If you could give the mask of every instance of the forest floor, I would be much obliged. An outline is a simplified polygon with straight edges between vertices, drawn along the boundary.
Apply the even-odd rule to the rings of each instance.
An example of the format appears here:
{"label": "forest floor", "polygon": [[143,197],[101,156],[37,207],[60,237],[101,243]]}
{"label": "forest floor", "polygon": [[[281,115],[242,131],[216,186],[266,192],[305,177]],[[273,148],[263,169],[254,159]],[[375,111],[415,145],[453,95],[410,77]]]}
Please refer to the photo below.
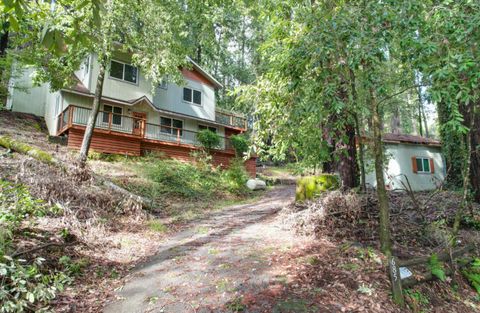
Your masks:
{"label": "forest floor", "polygon": [[[67,208],[61,215],[40,217],[22,226],[15,235],[14,246],[17,251],[26,251],[53,241],[63,242],[62,236],[71,240],[67,242],[23,255],[29,260],[39,256],[46,258],[46,264],[58,269],[58,259],[68,257],[75,266],[74,281],[49,305],[57,312],[253,312],[301,313],[306,312],[479,312],[479,297],[460,275],[442,282],[436,280],[404,290],[410,308],[401,309],[392,302],[385,258],[378,248],[376,199],[371,192],[365,195],[337,192],[328,193],[320,199],[302,204],[293,204],[293,185],[276,187],[242,204],[228,205],[230,200],[207,204],[197,200],[203,214],[187,214],[189,218],[179,220],[157,219],[134,203],[117,196],[88,180],[80,182],[75,179],[75,174],[50,167],[27,156],[0,149],[0,173],[3,180],[26,185],[35,198],[47,200],[51,205],[58,203]],[[390,193],[394,253],[401,259],[436,253],[442,249],[454,213],[460,202],[460,196],[454,192],[443,191],[435,194],[417,193],[416,203],[404,193]],[[50,152],[67,164],[74,156],[63,146],[48,142],[41,120],[0,111],[0,135],[7,135]],[[469,218],[463,221],[459,245],[469,243],[479,245],[480,207],[469,208]],[[114,163],[93,162],[93,168],[101,174]],[[188,213],[195,200],[182,205],[181,198],[169,204],[173,208],[185,207]],[[109,171],[110,175],[130,176],[123,163],[117,171]]]}
{"label": "forest floor", "polygon": [[[171,236],[150,260],[137,268],[128,276],[123,287],[117,290],[115,299],[107,305],[104,312],[204,312],[276,312],[280,313],[327,312],[478,312],[479,299],[474,290],[458,276],[454,288],[447,282],[434,281],[404,290],[409,308],[401,309],[392,302],[385,257],[378,249],[376,216],[372,209],[376,200],[369,194],[359,197],[335,192],[326,194],[328,209],[335,210],[357,206],[358,210],[350,210],[356,216],[336,218],[325,218],[329,214],[318,215],[319,201],[303,204],[293,204],[294,186],[282,186],[272,190],[256,203],[230,207],[208,218],[196,222],[194,227]],[[404,194],[391,193],[391,204],[398,222],[394,227],[395,253],[403,259],[420,255],[428,255],[442,247],[439,234],[418,237],[418,225],[409,222],[415,219],[408,197]],[[459,196],[449,192],[437,195],[425,206],[427,211],[433,212],[433,207],[446,214],[459,202]],[[472,243],[480,242],[475,231],[464,230],[461,237]],[[419,194],[419,201],[431,198],[428,194]],[[349,218],[360,219],[361,223],[352,222]],[[427,213],[427,219],[439,217]],[[406,241],[411,247],[405,249]]]}

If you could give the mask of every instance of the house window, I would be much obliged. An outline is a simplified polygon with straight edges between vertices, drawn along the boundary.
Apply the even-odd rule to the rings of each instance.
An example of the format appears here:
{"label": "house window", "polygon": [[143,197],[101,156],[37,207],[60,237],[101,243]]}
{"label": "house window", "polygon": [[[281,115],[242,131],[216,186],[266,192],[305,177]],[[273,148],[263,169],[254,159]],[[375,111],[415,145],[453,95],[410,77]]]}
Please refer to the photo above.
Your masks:
{"label": "house window", "polygon": [[85,77],[89,72],[90,64],[90,56],[88,56],[85,61],[84,64],[84,73]]}
{"label": "house window", "polygon": [[419,173],[432,173],[431,162],[432,162],[431,159],[427,158],[416,157],[415,159],[414,172]]}
{"label": "house window", "polygon": [[198,128],[201,132],[201,130],[205,130],[207,129],[215,133],[217,132],[217,128],[215,127],[208,126],[202,125],[198,125]]}
{"label": "house window", "polygon": [[110,77],[132,83],[137,84],[138,82],[138,68],[132,65],[113,60],[111,61],[110,70]]}
{"label": "house window", "polygon": [[121,125],[122,123],[122,117],[123,109],[120,107],[108,105],[104,105],[103,108],[104,113],[103,114],[103,118],[102,118],[104,123],[109,123],[109,113],[113,113],[112,116],[112,124],[115,125]]}
{"label": "house window", "polygon": [[161,117],[160,119],[161,129],[160,129],[162,133],[177,135],[177,129],[179,129],[180,135],[181,137],[183,134],[183,121],[181,120],[174,119],[165,117]]}
{"label": "house window", "polygon": [[191,88],[184,87],[183,90],[183,99],[186,103],[187,102],[195,104],[200,105],[202,104],[202,94],[200,91],[191,89]]}
{"label": "house window", "polygon": [[158,87],[162,89],[165,89],[165,91],[168,87],[168,83],[166,79],[162,79],[159,84]]}

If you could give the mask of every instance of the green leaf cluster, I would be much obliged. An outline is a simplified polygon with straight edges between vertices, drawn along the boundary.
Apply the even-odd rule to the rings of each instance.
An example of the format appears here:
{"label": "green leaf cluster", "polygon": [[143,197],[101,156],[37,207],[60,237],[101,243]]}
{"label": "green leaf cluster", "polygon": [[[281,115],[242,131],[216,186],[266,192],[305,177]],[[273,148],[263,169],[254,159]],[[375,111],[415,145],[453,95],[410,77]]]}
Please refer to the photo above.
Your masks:
{"label": "green leaf cluster", "polygon": [[199,131],[196,136],[196,139],[207,152],[211,151],[213,149],[218,148],[221,142],[221,138],[217,133],[212,131],[208,129],[204,129],[204,130]]}
{"label": "green leaf cluster", "polygon": [[446,276],[444,266],[442,262],[438,260],[438,256],[436,254],[432,254],[432,255],[429,260],[427,265],[433,275],[442,281],[446,281]]}

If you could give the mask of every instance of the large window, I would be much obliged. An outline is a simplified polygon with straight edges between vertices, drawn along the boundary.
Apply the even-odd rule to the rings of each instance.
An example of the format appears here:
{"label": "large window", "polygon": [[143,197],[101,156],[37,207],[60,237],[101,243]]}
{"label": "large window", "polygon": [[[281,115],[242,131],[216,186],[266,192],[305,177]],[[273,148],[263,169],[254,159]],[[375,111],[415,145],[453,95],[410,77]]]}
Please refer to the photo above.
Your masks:
{"label": "large window", "polygon": [[192,103],[197,105],[201,105],[202,103],[202,94],[200,91],[185,87],[183,89],[183,100],[186,102]]}
{"label": "large window", "polygon": [[120,107],[108,105],[104,105],[103,108],[104,113],[103,114],[103,122],[105,123],[109,123],[109,113],[113,113],[112,116],[112,124],[115,125],[121,125],[122,123],[122,117],[123,109]]}
{"label": "large window", "polygon": [[429,158],[425,158],[417,157],[415,161],[416,161],[416,172],[421,173],[431,173],[432,171],[430,164],[430,160]]}
{"label": "large window", "polygon": [[177,135],[177,128],[179,131],[181,137],[183,134],[183,121],[166,117],[161,117],[160,120],[161,128],[161,132],[164,133],[168,134]]}
{"label": "large window", "polygon": [[202,125],[198,125],[198,129],[201,130],[199,131],[207,129],[215,133],[217,132],[217,128],[209,126]]}
{"label": "large window", "polygon": [[138,82],[138,70],[135,66],[117,61],[111,61],[110,72],[110,77],[128,82],[137,84]]}

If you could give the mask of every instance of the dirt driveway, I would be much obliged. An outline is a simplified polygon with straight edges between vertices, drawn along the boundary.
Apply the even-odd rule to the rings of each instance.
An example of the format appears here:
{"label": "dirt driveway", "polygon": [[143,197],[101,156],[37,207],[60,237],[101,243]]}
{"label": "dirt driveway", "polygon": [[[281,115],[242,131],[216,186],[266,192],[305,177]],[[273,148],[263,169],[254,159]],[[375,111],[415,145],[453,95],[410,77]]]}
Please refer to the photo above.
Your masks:
{"label": "dirt driveway", "polygon": [[108,313],[159,312],[228,312],[243,307],[242,302],[248,301],[248,294],[255,294],[269,286],[280,284],[284,277],[279,276],[271,270],[269,256],[275,251],[289,250],[292,246],[300,244],[303,239],[281,229],[274,217],[282,207],[294,200],[294,185],[274,188],[258,201],[252,204],[232,206],[195,223],[194,227],[179,233],[170,238],[150,261],[137,268],[130,276],[124,286],[116,292],[117,299],[106,306],[104,312]]}

